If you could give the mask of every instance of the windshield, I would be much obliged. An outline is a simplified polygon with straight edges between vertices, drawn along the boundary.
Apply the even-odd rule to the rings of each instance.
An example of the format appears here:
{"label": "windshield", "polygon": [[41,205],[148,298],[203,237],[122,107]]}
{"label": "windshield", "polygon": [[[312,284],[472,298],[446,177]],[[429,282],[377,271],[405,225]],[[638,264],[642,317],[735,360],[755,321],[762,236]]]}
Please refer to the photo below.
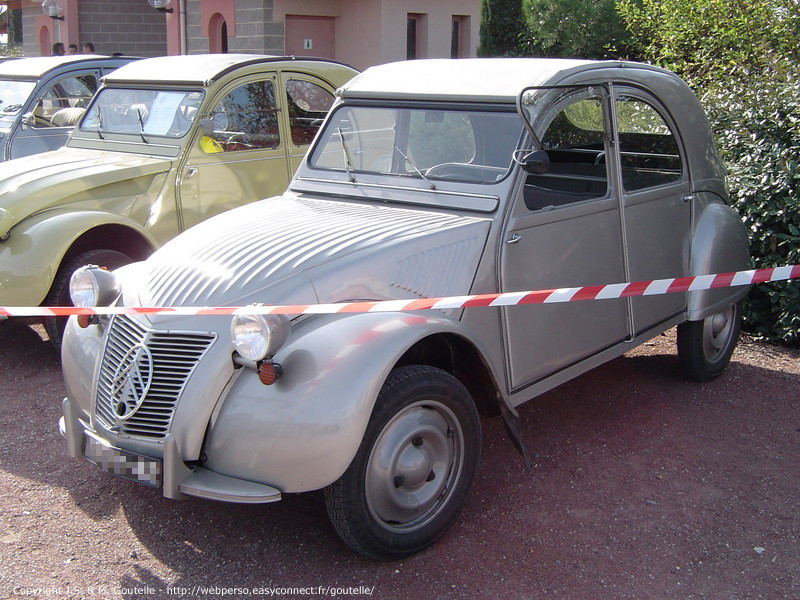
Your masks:
{"label": "windshield", "polygon": [[502,180],[510,169],[512,154],[520,138],[522,123],[515,113],[449,109],[342,106],[331,116],[309,160],[312,168],[346,172],[351,181],[357,181],[359,174],[376,174],[423,179],[432,187],[440,180],[473,182],[487,184]]}
{"label": "windshield", "polygon": [[204,96],[203,91],[177,91],[134,89],[108,88],[101,90],[89,109],[80,126],[82,131],[95,131],[102,135],[108,133],[117,133],[158,136],[177,138],[184,136],[189,130]]}
{"label": "windshield", "polygon": [[30,81],[22,81],[0,80],[0,118],[15,115],[22,109],[26,101],[37,83]]}

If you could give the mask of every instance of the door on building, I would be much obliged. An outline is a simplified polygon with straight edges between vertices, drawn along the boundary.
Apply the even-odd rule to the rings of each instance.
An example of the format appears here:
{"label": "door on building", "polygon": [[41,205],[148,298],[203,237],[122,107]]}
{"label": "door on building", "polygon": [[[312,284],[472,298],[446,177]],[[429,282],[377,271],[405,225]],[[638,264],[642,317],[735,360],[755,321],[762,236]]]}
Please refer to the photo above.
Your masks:
{"label": "door on building", "polygon": [[335,31],[335,19],[331,17],[286,15],[285,30],[285,50],[287,55],[302,56],[313,56],[334,59],[335,55],[334,35]]}

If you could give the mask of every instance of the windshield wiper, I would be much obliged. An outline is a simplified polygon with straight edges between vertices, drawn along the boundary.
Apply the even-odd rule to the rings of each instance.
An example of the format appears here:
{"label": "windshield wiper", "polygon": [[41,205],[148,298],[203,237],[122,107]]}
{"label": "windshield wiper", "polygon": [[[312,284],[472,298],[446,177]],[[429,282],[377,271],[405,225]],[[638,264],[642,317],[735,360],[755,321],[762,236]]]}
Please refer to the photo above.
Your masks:
{"label": "windshield wiper", "polygon": [[346,170],[348,174],[348,178],[350,182],[355,182],[354,169],[351,160],[348,148],[345,141],[343,133],[341,127],[337,127],[340,138]]}
{"label": "windshield wiper", "polygon": [[102,109],[98,105],[97,109],[97,113],[98,125],[97,131],[98,135],[101,140],[105,140],[106,139],[102,133],[103,125]]}
{"label": "windshield wiper", "polygon": [[144,125],[142,116],[141,112],[139,108],[135,108],[136,113],[140,124],[140,135],[144,143],[149,144],[149,142],[145,136],[144,131]]}
{"label": "windshield wiper", "polygon": [[431,190],[436,190],[435,184],[424,174],[422,172],[409,157],[405,154],[394,144],[394,148],[405,160],[423,180],[429,184]]}

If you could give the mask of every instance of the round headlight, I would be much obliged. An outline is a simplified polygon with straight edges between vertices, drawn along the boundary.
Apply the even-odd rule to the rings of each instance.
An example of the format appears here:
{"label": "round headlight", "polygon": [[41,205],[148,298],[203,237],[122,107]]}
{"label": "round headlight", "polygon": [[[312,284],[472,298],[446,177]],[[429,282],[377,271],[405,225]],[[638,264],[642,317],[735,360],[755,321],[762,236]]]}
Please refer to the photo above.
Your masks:
{"label": "round headlight", "polygon": [[70,279],[69,290],[70,296],[73,306],[78,307],[92,307],[97,306],[98,288],[99,287],[96,279],[91,272],[91,267],[81,267],[74,272]]}
{"label": "round headlight", "polygon": [[233,317],[231,328],[231,334],[234,348],[239,355],[248,360],[256,362],[273,355],[283,345],[287,338],[291,327],[288,317],[284,315],[270,315],[238,314]]}
{"label": "round headlight", "polygon": [[80,307],[109,306],[120,294],[120,288],[119,283],[113,273],[93,265],[88,265],[75,270],[70,278],[69,291],[73,306]]}

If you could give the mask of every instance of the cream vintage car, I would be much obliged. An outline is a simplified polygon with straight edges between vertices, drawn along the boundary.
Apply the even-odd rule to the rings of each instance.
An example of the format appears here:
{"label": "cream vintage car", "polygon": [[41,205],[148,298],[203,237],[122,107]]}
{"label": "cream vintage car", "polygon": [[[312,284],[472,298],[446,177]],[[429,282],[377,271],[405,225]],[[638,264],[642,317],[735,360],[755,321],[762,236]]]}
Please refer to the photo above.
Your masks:
{"label": "cream vintage car", "polygon": [[736,271],[750,267],[746,229],[727,201],[724,172],[702,109],[689,89],[675,74],[642,64],[534,59],[414,60],[370,68],[346,85],[285,194],[227,212],[187,231],[143,261],[112,273],[93,268],[80,269],[71,280],[72,299],[78,306],[165,307],[272,305],[389,301],[337,314],[180,315],[167,313],[70,318],[61,358],[68,392],[60,425],[70,456],[83,457],[115,475],[150,486],[168,498],[202,497],[227,502],[269,503],[294,493],[322,490],[336,532],[353,549],[373,558],[394,559],[418,552],[439,538],[456,518],[472,489],[481,451],[480,413],[502,415],[520,448],[525,448],[515,431],[515,407],[677,325],[679,357],[689,377],[704,381],[722,373],[738,338],[743,287],[575,302],[491,307],[443,303],[440,310],[404,312],[396,309],[414,299],[589,286]]}
{"label": "cream vintage car", "polygon": [[[0,306],[69,305],[68,280],[77,267],[90,263],[113,267],[144,258],[167,240],[204,219],[242,204],[284,191],[334,99],[334,91],[356,73],[353,69],[332,61],[239,54],[158,57],[136,61],[105,76],[102,87],[86,110],[65,148],[0,164]],[[50,337],[59,342],[63,321],[47,320]]]}

